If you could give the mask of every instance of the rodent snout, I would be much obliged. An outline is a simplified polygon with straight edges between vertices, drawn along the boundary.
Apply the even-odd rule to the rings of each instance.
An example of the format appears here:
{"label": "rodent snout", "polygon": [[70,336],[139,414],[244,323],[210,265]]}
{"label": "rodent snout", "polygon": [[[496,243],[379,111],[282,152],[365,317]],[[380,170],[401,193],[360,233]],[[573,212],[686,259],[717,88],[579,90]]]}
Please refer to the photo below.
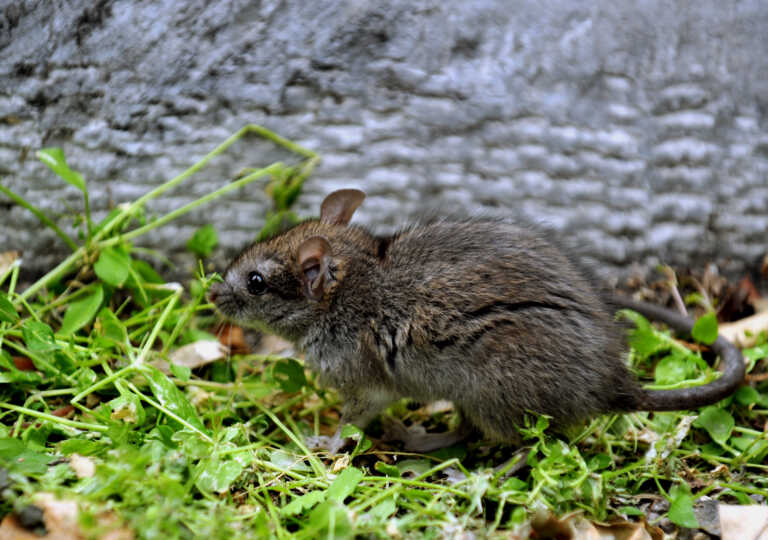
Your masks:
{"label": "rodent snout", "polygon": [[211,285],[208,291],[207,297],[210,302],[215,303],[217,299],[222,291],[224,284],[219,282],[216,282]]}

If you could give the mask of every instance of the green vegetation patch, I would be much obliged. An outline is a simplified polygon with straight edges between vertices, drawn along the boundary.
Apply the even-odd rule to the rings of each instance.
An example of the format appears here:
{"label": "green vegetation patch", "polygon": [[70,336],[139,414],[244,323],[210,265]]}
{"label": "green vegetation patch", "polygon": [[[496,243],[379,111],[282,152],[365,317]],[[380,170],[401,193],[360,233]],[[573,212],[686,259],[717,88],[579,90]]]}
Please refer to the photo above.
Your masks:
{"label": "green vegetation patch", "polygon": [[[305,443],[308,436],[332,434],[339,417],[334,393],[319,388],[299,360],[269,354],[228,354],[217,350],[218,321],[204,295],[215,276],[201,269],[186,287],[165,281],[148,261],[155,255],[133,245],[134,240],[231,190],[264,178],[274,205],[258,238],[268,237],[300,220],[291,209],[318,156],[258,126],[247,126],[186,171],[133,202],[121,205],[98,222],[91,217],[87,180],[67,165],[61,149],[45,149],[37,155],[54,173],[83,192],[83,212],[77,218],[78,242],[22,197],[0,185],[1,192],[39,217],[73,251],[56,268],[22,291],[18,291],[19,263],[0,266],[0,518],[22,518],[26,527],[42,533],[56,526],[42,517],[51,500],[74,503],[74,521],[85,537],[125,531],[141,538],[316,538],[389,537],[444,538],[471,532],[480,537],[507,537],[512,530],[524,535],[535,529],[543,513],[560,518],[576,512],[593,521],[649,519],[649,527],[699,527],[695,504],[705,496],[729,503],[752,504],[766,500],[768,383],[757,379],[720,404],[689,412],[621,415],[600,418],[564,437],[550,433],[546,417],[532,417],[521,429],[523,450],[475,441],[423,455],[405,453],[378,438],[383,428],[376,422],[366,434],[349,425],[343,435],[355,438],[355,447],[338,457],[310,450]],[[244,171],[238,178],[194,202],[161,216],[146,216],[144,205],[187,179],[240,138],[262,136],[297,153],[298,163],[290,166],[280,163]],[[699,351],[633,313],[625,313],[636,325],[629,338],[633,348],[630,359],[636,373],[658,389],[705,383],[718,376]],[[453,419],[450,409],[431,413],[400,403],[390,413],[430,429],[446,429]],[[202,260],[211,255],[219,241],[214,226],[206,225],[192,235],[186,247]],[[693,336],[704,345],[717,335],[717,320],[710,314],[698,321]],[[751,369],[764,370],[768,346],[764,335],[746,354]]]}

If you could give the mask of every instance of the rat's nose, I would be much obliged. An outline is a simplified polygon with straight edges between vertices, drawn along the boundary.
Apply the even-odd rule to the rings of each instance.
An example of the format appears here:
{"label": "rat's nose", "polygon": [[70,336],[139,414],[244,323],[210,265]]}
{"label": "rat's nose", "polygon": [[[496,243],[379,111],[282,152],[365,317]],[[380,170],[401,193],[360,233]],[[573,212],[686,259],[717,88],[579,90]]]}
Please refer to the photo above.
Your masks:
{"label": "rat's nose", "polygon": [[216,282],[209,287],[207,296],[210,302],[215,303],[220,293],[224,283]]}

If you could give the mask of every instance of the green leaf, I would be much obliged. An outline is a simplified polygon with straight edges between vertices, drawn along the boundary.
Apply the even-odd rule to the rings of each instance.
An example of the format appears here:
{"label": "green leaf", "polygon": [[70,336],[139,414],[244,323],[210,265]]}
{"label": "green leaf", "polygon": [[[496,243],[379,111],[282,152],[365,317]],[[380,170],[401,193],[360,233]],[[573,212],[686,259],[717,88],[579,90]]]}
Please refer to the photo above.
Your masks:
{"label": "green leaf", "polygon": [[351,454],[352,458],[368,450],[372,446],[372,442],[366,437],[363,431],[353,424],[345,424],[342,428],[340,436],[343,438],[350,438],[356,441],[356,445]]}
{"label": "green leaf", "polygon": [[306,471],[310,470],[309,465],[302,459],[297,459],[295,455],[289,453],[282,449],[276,449],[270,453],[270,462],[278,467],[282,469],[298,471]]}
{"label": "green leaf", "polygon": [[693,373],[693,367],[686,356],[674,352],[666,356],[661,360],[657,364],[654,372],[655,380],[658,384],[674,384],[688,379]]}
{"label": "green leaf", "polygon": [[394,497],[386,499],[372,508],[366,515],[370,516],[378,520],[384,520],[391,516],[397,509]]}
{"label": "green leaf", "polygon": [[186,398],[170,379],[157,369],[146,364],[141,371],[147,378],[151,390],[158,401],[173,413],[201,431],[206,431],[203,425],[198,417],[194,408]]}
{"label": "green leaf", "polygon": [[124,344],[128,342],[128,336],[126,328],[122,322],[108,307],[104,307],[98,314],[97,321],[97,331],[101,336],[117,343]]}
{"label": "green leaf", "polygon": [[759,403],[761,401],[761,397],[758,391],[754,388],[750,386],[741,386],[735,391],[734,396],[735,400],[741,405],[748,406],[755,403]]}
{"label": "green leaf", "polygon": [[289,393],[293,393],[299,391],[302,387],[306,385],[306,378],[303,366],[295,360],[291,359],[287,359],[276,363],[273,369],[273,376],[280,386],[283,391]]}
{"label": "green leaf", "polygon": [[621,314],[632,321],[636,327],[629,331],[628,340],[630,345],[641,358],[645,358],[652,355],[661,350],[667,348],[667,345],[658,337],[656,332],[648,321],[641,315],[633,311],[627,310],[622,310]]}
{"label": "green leaf", "polygon": [[150,264],[145,261],[138,259],[132,259],[131,263],[136,273],[147,283],[161,284],[164,283],[164,279],[160,276]]}
{"label": "green leaf", "polygon": [[284,211],[291,208],[299,196],[303,186],[304,178],[298,175],[299,171],[293,167],[285,167],[274,175],[266,190],[274,201],[275,207],[278,211]]}
{"label": "green leaf", "polygon": [[106,444],[86,439],[68,439],[61,442],[59,446],[59,450],[63,455],[68,455],[76,453],[84,456],[97,455],[106,452],[109,448]]}
{"label": "green leaf", "polygon": [[735,425],[735,421],[732,415],[726,410],[714,406],[710,406],[703,409],[693,426],[704,428],[713,440],[722,445],[727,442]]}
{"label": "green leaf", "polygon": [[179,379],[186,382],[190,379],[191,371],[189,367],[172,363],[170,363],[169,368],[172,374]]}
{"label": "green leaf", "polygon": [[388,464],[382,461],[377,461],[374,467],[376,471],[381,473],[387,476],[398,478],[400,477],[400,472],[398,468],[393,465]]}
{"label": "green leaf", "polygon": [[285,516],[291,516],[298,515],[308,510],[320,502],[324,501],[326,497],[326,491],[313,491],[300,496],[296,497],[288,504],[281,509],[281,514]]}
{"label": "green leaf", "polygon": [[396,466],[402,475],[409,474],[412,476],[420,476],[429,470],[432,466],[432,462],[425,459],[407,459],[397,463]]}
{"label": "green leaf", "polygon": [[146,414],[142,405],[139,397],[134,394],[130,394],[126,393],[108,402],[112,411],[111,415],[111,419],[116,420],[121,420],[126,423],[138,425],[139,426],[144,424],[146,418]]}
{"label": "green leaf", "polygon": [[207,224],[197,229],[187,243],[187,249],[202,258],[208,257],[211,253],[218,243],[218,235],[212,224]]}
{"label": "green leaf", "polygon": [[528,491],[528,483],[514,476],[505,481],[502,487],[505,490],[519,491],[522,492]]}
{"label": "green leaf", "polygon": [[264,225],[257,236],[256,241],[262,241],[273,237],[290,227],[296,224],[300,221],[293,211],[279,211],[268,216]]}
{"label": "green leaf", "polygon": [[342,471],[329,487],[327,491],[327,499],[341,503],[353,492],[364,476],[362,471],[354,467],[348,467]]}
{"label": "green leaf", "polygon": [[4,292],[0,291],[0,322],[14,323],[19,320],[19,316],[12,304]]}
{"label": "green leaf", "polygon": [[55,341],[53,330],[45,323],[29,320],[22,325],[22,335],[28,349],[34,353],[49,353],[59,349],[60,347]]}
{"label": "green leaf", "polygon": [[63,335],[69,335],[84,327],[91,322],[100,308],[104,298],[104,291],[102,285],[96,284],[89,293],[75,302],[71,303],[63,319],[59,333]]}
{"label": "green leaf", "polygon": [[42,474],[46,472],[48,464],[55,458],[29,449],[27,444],[21,440],[10,438],[4,438],[0,440],[0,465],[7,468],[12,472],[18,472],[24,474]]}
{"label": "green leaf", "polygon": [[115,287],[122,287],[130,275],[131,258],[123,252],[113,248],[106,248],[100,254],[98,259],[94,265],[94,271],[99,278],[106,283]]}
{"label": "green leaf", "polygon": [[669,496],[670,508],[668,514],[669,519],[678,526],[690,528],[698,528],[699,524],[693,511],[693,499],[689,487],[676,484],[670,490]]}
{"label": "green leaf", "polygon": [[[347,510],[343,505],[335,504],[331,501],[325,501],[313,509],[309,517],[309,526],[314,533],[313,538],[332,538],[337,540],[349,538],[352,538],[352,529]],[[333,523],[333,529],[331,529]]]}
{"label": "green leaf", "polygon": [[[180,445],[184,454],[194,459],[208,458],[211,454],[211,444],[202,439],[199,434],[192,431],[185,427],[184,429],[173,432],[170,436],[170,443],[176,444]],[[165,440],[168,445],[168,430],[163,435],[163,430],[158,431]]]}
{"label": "green leaf", "polygon": [[65,159],[64,152],[59,148],[46,148],[37,152],[35,155],[55,173],[64,180],[70,184],[76,187],[82,192],[86,193],[86,185],[83,176],[79,173],[69,168]]}
{"label": "green leaf", "polygon": [[593,471],[603,469],[613,464],[613,459],[608,455],[604,453],[600,453],[593,456],[589,461],[588,468]]}
{"label": "green leaf", "polygon": [[715,312],[709,312],[696,320],[691,333],[695,340],[701,343],[709,345],[713,343],[718,338],[718,324]]}
{"label": "green leaf", "polygon": [[201,461],[198,467],[198,475],[195,484],[201,491],[222,493],[228,490],[233,482],[238,478],[244,469],[243,465],[234,460],[205,459]]}
{"label": "green leaf", "polygon": [[744,349],[742,352],[744,356],[748,361],[753,362],[764,358],[768,358],[768,343],[762,345],[753,347],[748,349]]}
{"label": "green leaf", "polygon": [[629,516],[645,516],[645,511],[640,508],[629,506],[622,506],[617,509],[618,514],[623,514]]}

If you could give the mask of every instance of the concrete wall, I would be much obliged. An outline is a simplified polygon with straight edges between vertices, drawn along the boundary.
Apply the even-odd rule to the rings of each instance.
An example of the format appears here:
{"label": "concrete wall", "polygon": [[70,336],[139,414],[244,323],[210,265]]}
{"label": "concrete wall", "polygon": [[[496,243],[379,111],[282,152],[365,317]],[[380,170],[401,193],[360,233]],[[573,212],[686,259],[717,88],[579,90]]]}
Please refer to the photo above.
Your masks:
{"label": "concrete wall", "polygon": [[[609,273],[635,264],[718,262],[735,273],[753,264],[766,252],[768,220],[768,3],[757,0],[734,2],[685,0],[640,2],[483,0],[305,1],[52,1],[4,0],[0,2],[0,181],[56,216],[80,207],[77,190],[61,183],[32,156],[41,146],[63,146],[71,165],[86,174],[97,209],[134,198],[181,171],[246,123],[260,123],[321,153],[325,159],[307,185],[299,211],[314,214],[324,194],[341,186],[360,186],[370,194],[357,219],[385,232],[430,207],[453,211],[519,215],[558,229]],[[222,232],[222,257],[249,240],[261,224],[266,197],[254,185],[143,239],[141,243],[167,252],[181,249],[196,225],[212,221]],[[150,207],[153,213],[175,208],[231,178],[242,166],[267,164],[281,155],[253,139],[241,143],[190,182]],[[26,212],[0,197],[0,249],[23,248],[28,264],[41,269],[54,265],[62,245]]]}

